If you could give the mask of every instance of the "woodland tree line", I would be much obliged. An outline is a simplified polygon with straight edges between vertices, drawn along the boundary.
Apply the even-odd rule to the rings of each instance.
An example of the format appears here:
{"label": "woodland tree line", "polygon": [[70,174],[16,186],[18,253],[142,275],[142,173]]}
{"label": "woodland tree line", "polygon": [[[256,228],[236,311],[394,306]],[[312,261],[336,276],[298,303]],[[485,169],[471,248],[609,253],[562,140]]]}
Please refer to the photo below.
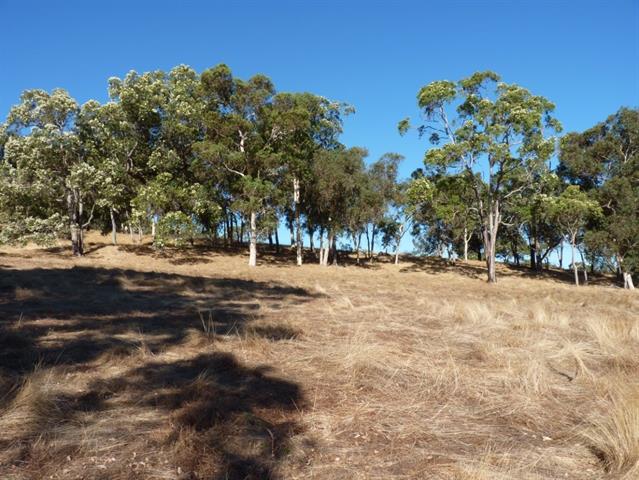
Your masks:
{"label": "woodland tree line", "polygon": [[[128,73],[125,78],[109,78],[109,102],[102,104],[92,99],[81,106],[65,91],[26,90],[0,127],[0,243],[70,239],[74,256],[84,254],[83,237],[88,228],[111,231],[113,244],[125,232],[134,239],[150,233],[157,248],[205,240],[219,246],[249,245],[249,266],[256,266],[259,242],[270,242],[279,251],[278,226],[283,222],[289,228],[298,266],[303,260],[303,239],[306,235],[321,265],[337,264],[341,248],[372,260],[376,246],[394,250],[397,263],[401,239],[410,232],[420,253],[486,261],[489,282],[496,281],[495,264],[497,257],[540,271],[555,251],[561,266],[571,266],[577,285],[592,271],[617,273],[626,288],[634,288],[632,276],[639,271],[639,109],[625,107],[584,132],[564,134],[550,101],[514,84],[503,83],[494,72],[479,72],[457,82],[437,80],[421,88],[416,97],[421,116],[418,126],[406,119],[399,122],[399,134],[415,130],[429,142],[422,167],[405,180],[397,178],[401,155],[389,153],[367,164],[365,148],[346,148],[339,140],[345,116],[354,112],[350,106],[311,93],[278,93],[269,78],[259,74],[247,80],[236,78],[225,64],[198,73],[183,64],[167,72]],[[563,259],[564,244],[570,245],[570,259]]]}

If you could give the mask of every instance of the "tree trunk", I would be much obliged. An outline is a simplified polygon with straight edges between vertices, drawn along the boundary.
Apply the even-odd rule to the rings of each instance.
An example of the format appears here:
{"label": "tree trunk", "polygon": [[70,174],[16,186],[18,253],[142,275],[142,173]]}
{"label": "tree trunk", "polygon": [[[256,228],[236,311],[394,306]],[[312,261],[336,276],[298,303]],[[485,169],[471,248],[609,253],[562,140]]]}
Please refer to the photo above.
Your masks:
{"label": "tree trunk", "polygon": [[530,249],[530,269],[535,270],[536,270],[536,251],[534,245],[535,244],[531,241],[529,245]]}
{"label": "tree trunk", "polygon": [[319,265],[323,266],[324,262],[324,229],[320,227],[319,238]]}
{"label": "tree trunk", "polygon": [[632,277],[631,273],[627,272],[623,272],[624,285],[624,289],[634,290],[635,288]]}
{"label": "tree trunk", "polygon": [[537,271],[542,271],[543,267],[543,260],[541,252],[541,247],[538,236],[537,238],[536,236],[534,240],[535,244],[535,253],[536,257],[535,266]]}
{"label": "tree trunk", "polygon": [[153,239],[155,239],[156,233],[156,227],[157,221],[155,213],[152,217],[151,230],[151,235]]}
{"label": "tree trunk", "polygon": [[356,261],[358,265],[360,264],[360,260],[361,240],[362,234],[361,230],[360,230],[357,235],[356,256]]}
{"label": "tree trunk", "polygon": [[280,253],[280,245],[278,231],[278,227],[277,225],[274,233],[275,235],[275,243],[276,253]]}
{"label": "tree trunk", "polygon": [[572,234],[571,237],[571,245],[572,263],[574,275],[575,285],[579,286],[579,281],[578,268],[576,262],[575,256],[575,252],[576,234]]}
{"label": "tree trunk", "polygon": [[126,211],[127,225],[128,231],[129,229],[131,243],[135,242],[134,241],[134,233],[133,231],[129,213],[130,212]]}
{"label": "tree trunk", "polygon": [[560,270],[563,270],[563,241],[562,239],[559,245],[559,266]]}
{"label": "tree trunk", "polygon": [[330,230],[325,237],[323,234],[320,239],[321,243],[320,258],[320,265],[324,266],[328,265],[329,256],[330,236]]}
{"label": "tree trunk", "polygon": [[485,255],[485,259],[487,266],[488,273],[487,274],[487,281],[490,283],[496,283],[496,270],[494,250],[494,244],[490,239],[486,246],[487,254]]}
{"label": "tree trunk", "polygon": [[484,249],[487,268],[487,281],[490,283],[496,283],[496,241],[500,219],[500,212],[498,202],[495,202],[491,207],[487,218],[488,224],[483,226]]}
{"label": "tree trunk", "polygon": [[250,232],[249,259],[248,263],[249,267],[256,267],[257,247],[257,217],[256,212],[250,212]]}
{"label": "tree trunk", "polygon": [[75,199],[75,193],[70,191],[67,194],[67,205],[70,225],[70,229],[72,248],[72,256],[83,256],[83,250],[82,239],[80,233],[79,217]]}
{"label": "tree trunk", "polygon": [[582,263],[582,268],[584,279],[584,285],[588,285],[588,277],[587,266],[585,260],[584,255],[580,247],[579,251]]}
{"label": "tree trunk", "polygon": [[315,254],[314,243],[314,229],[309,228],[308,230],[309,240],[309,244],[311,253]]}
{"label": "tree trunk", "polygon": [[111,207],[110,211],[110,215],[112,227],[112,241],[113,245],[117,245],[117,227],[115,219],[114,211]]}
{"label": "tree trunk", "polygon": [[370,264],[373,264],[374,258],[374,246],[376,230],[375,225],[373,225],[372,228],[371,237],[370,256],[369,261],[370,259]]}
{"label": "tree trunk", "polygon": [[464,227],[464,261],[468,261],[468,255],[469,241],[470,239],[467,233],[467,229],[468,228]]}
{"label": "tree trunk", "polygon": [[402,229],[400,226],[400,233],[396,238],[396,243],[394,264],[397,265],[399,264],[399,258],[400,244],[402,236]]}
{"label": "tree trunk", "polygon": [[298,266],[301,266],[303,262],[302,249],[302,241],[300,213],[300,183],[298,178],[294,177],[293,182],[295,214],[296,243],[296,261]]}
{"label": "tree trunk", "polygon": [[329,242],[332,252],[332,265],[337,267],[338,263],[338,257],[336,239],[337,238],[335,234],[333,233],[332,232],[332,237]]}

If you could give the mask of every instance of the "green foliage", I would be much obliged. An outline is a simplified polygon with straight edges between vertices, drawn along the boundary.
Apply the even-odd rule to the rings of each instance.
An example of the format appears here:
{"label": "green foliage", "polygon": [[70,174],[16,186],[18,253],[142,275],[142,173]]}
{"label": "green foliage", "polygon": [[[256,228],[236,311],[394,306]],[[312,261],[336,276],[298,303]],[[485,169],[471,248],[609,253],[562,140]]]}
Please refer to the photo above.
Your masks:
{"label": "green foliage", "polygon": [[582,133],[571,133],[562,139],[561,146],[559,173],[567,180],[580,186],[591,193],[592,198],[597,200],[603,214],[596,222],[592,222],[585,240],[591,249],[601,255],[614,257],[625,272],[635,273],[639,271],[639,109],[622,108],[603,122]]}
{"label": "green foliage", "polygon": [[[457,82],[445,81],[431,82],[418,92],[418,106],[422,109],[426,123],[417,128],[420,135],[428,133],[431,147],[425,154],[424,162],[427,170],[443,174],[464,176],[472,195],[468,196],[482,225],[484,248],[488,254],[489,280],[494,281],[494,259],[498,230],[503,221],[503,210],[534,183],[536,177],[543,171],[554,150],[555,138],[545,136],[549,132],[559,132],[562,126],[551,116],[555,106],[545,98],[531,94],[528,90],[514,84],[498,83],[500,79],[493,71],[476,73]],[[456,208],[434,211],[439,224],[447,224],[446,217],[456,216]],[[453,196],[442,203],[455,205],[458,196]],[[407,130],[408,121],[401,121],[400,132]],[[454,111],[456,115],[448,117]]]}
{"label": "green foliage", "polygon": [[[245,241],[241,233],[250,230],[251,241],[276,229],[282,216],[289,224],[335,235],[348,234],[354,241],[365,233],[372,250],[378,232],[385,247],[396,247],[410,224],[426,251],[454,255],[481,239],[488,260],[497,253],[518,258],[526,240],[538,265],[565,235],[586,246],[594,264],[619,264],[627,273],[639,270],[639,109],[624,108],[584,133],[569,133],[562,139],[557,172],[552,172],[549,165],[561,126],[553,116],[554,104],[518,85],[503,83],[494,71],[477,72],[459,81],[438,80],[421,87],[416,98],[425,123],[415,128],[431,144],[424,155],[424,166],[407,182],[397,181],[401,155],[390,153],[367,165],[363,148],[347,148],[339,142],[344,117],[353,112],[352,106],[309,93],[277,92],[269,77],[236,78],[227,65],[219,65],[199,73],[184,64],[167,71],[130,72],[123,78],[109,78],[109,102],[89,101],[80,106],[65,90],[26,90],[0,127],[0,243],[47,242],[71,236],[78,254],[82,253],[82,233],[85,228],[116,229],[124,224],[143,233],[157,226],[155,245],[182,245],[205,232],[211,241],[224,231],[227,241]],[[398,122],[401,135],[412,129],[409,117]]]}
{"label": "green foliage", "polygon": [[161,248],[168,245],[176,247],[184,246],[187,242],[193,242],[198,231],[192,218],[186,213],[179,211],[173,211],[163,214],[157,225],[157,232],[153,242],[155,246]]}
{"label": "green foliage", "polygon": [[580,229],[584,228],[588,221],[601,216],[601,209],[597,202],[589,198],[588,195],[575,185],[569,185],[559,196],[551,197],[543,197],[542,202],[544,209],[545,215],[557,224],[567,236],[576,236]]}

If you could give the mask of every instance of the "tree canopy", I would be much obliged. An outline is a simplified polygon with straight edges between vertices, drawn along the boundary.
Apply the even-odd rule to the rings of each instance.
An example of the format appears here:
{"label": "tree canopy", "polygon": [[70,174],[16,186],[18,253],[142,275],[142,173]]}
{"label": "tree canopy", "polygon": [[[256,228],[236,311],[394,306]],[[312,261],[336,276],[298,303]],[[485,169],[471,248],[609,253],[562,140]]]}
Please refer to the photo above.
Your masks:
{"label": "tree canopy", "polygon": [[[80,106],[66,90],[25,90],[0,127],[0,243],[70,241],[73,255],[83,255],[86,229],[111,231],[113,244],[123,232],[135,239],[150,233],[156,248],[197,242],[248,246],[248,265],[257,266],[259,244],[274,237],[279,252],[279,225],[288,225],[298,266],[304,259],[304,230],[315,254],[314,239],[319,238],[318,263],[338,264],[341,250],[353,250],[359,264],[362,252],[373,263],[376,248],[393,249],[398,264],[401,240],[410,232],[418,252],[467,261],[484,258],[490,283],[495,281],[497,257],[518,264],[528,255],[531,268],[539,271],[555,252],[563,259],[563,243],[568,242],[573,252],[572,265],[578,282],[574,251],[580,252],[582,266],[617,271],[629,289],[639,268],[639,109],[626,107],[584,132],[571,132],[559,139],[561,128],[552,102],[518,85],[506,83],[493,71],[477,72],[458,81],[436,80],[419,89],[416,100],[423,121],[416,126],[417,135],[429,139],[423,165],[408,178],[400,178],[401,155],[390,152],[370,161],[365,147],[348,147],[340,142],[344,118],[355,111],[350,105],[308,92],[279,92],[267,76],[259,74],[247,79],[235,77],[228,66],[221,64],[199,73],[184,64],[167,71],[135,72],[108,80],[109,102],[89,101]],[[402,136],[413,128],[409,118],[398,122]]]}

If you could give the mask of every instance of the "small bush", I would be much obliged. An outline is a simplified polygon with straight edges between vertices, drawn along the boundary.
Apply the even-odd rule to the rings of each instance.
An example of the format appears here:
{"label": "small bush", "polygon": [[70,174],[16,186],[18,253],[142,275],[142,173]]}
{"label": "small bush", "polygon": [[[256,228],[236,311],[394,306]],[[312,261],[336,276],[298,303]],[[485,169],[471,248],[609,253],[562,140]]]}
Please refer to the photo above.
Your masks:
{"label": "small bush", "polygon": [[196,225],[191,217],[185,213],[180,211],[170,212],[162,216],[157,225],[157,229],[154,243],[157,247],[161,248],[167,245],[178,247],[184,246],[188,242],[192,243],[197,231]]}

